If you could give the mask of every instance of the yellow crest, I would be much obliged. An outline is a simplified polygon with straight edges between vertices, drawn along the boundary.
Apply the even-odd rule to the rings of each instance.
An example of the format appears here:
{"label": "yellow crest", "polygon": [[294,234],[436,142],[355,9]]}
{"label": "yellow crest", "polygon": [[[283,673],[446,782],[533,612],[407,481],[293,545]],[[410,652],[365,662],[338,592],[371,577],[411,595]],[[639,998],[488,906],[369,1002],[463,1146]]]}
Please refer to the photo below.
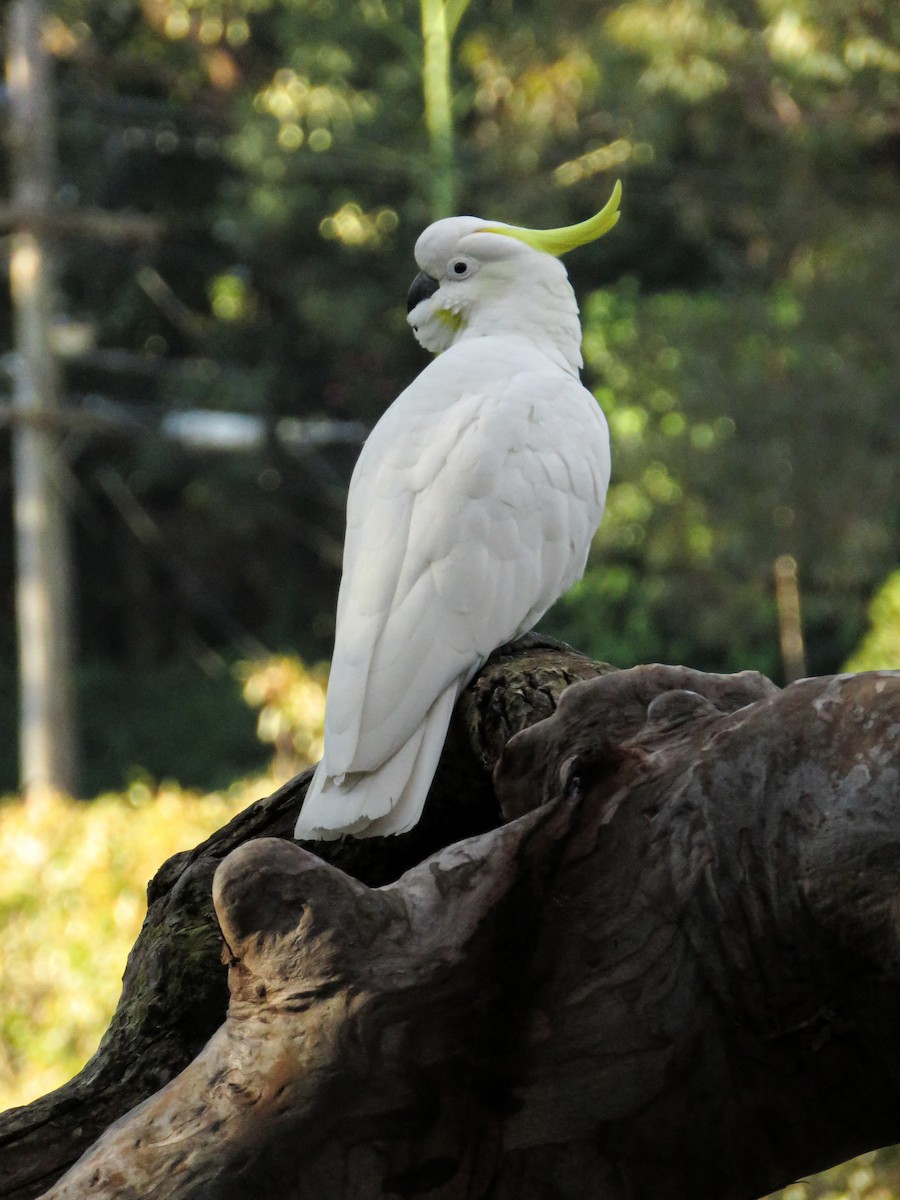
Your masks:
{"label": "yellow crest", "polygon": [[609,231],[620,220],[619,203],[621,196],[621,182],[617,180],[608,203],[595,216],[575,225],[548,230],[534,230],[502,224],[485,225],[479,232],[491,232],[514,238],[539,251],[558,257],[577,247],[594,241]]}

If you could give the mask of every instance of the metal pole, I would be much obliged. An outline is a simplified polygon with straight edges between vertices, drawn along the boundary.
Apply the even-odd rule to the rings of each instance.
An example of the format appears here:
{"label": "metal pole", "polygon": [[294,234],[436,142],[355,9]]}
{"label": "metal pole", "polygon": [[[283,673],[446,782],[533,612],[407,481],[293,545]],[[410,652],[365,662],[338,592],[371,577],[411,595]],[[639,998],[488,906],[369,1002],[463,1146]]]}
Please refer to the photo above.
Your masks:
{"label": "metal pole", "polygon": [[[10,265],[15,338],[13,460],[14,520],[16,546],[16,591],[20,692],[20,771],[23,794],[30,799],[49,791],[73,793],[76,787],[76,747],[72,659],[71,559],[66,505],[59,488],[61,435],[54,422],[40,419],[60,406],[59,368],[50,346],[53,296],[52,253],[48,237],[37,222],[30,229],[27,218],[12,235]],[[6,73],[9,104],[8,136],[14,205],[39,215],[52,204],[56,155],[50,68],[41,43],[41,0],[16,0],[9,6]]]}

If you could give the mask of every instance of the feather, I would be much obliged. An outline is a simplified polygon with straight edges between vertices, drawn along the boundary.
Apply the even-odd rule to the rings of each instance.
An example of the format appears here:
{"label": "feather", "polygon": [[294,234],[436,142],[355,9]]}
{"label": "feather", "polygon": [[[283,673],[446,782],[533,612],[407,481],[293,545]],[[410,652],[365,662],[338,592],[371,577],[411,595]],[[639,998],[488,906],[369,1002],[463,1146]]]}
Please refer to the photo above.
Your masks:
{"label": "feather", "polygon": [[[511,330],[478,331],[470,311],[452,345],[430,363],[384,414],[364,445],[350,484],[343,574],[337,608],[335,645],[326,703],[325,748],[297,822],[296,836],[307,838],[398,833],[412,827],[420,817],[456,699],[493,649],[526,631],[582,573],[592,536],[601,517],[609,475],[608,432],[597,401],[579,382],[572,352],[553,339],[566,314],[557,310],[546,345]],[[544,260],[545,256],[516,245],[516,253]]]}

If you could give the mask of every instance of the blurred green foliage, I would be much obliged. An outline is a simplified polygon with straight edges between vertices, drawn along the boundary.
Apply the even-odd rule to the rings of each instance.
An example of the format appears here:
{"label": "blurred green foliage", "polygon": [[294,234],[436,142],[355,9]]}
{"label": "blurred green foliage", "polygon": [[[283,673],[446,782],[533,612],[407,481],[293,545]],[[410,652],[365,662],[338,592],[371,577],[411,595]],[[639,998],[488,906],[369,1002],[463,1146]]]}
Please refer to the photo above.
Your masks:
{"label": "blurred green foliage", "polygon": [[103,795],[88,805],[55,797],[28,804],[9,798],[0,804],[0,838],[8,864],[0,880],[0,918],[4,931],[4,961],[0,984],[0,1110],[29,1101],[67,1081],[94,1052],[115,1008],[127,955],[139,931],[146,909],[145,886],[162,862],[176,851],[191,848],[272,785],[260,780],[208,795],[188,792],[173,784],[156,787],[136,780],[124,793]]}
{"label": "blurred green foliage", "polygon": [[894,1200],[900,1193],[900,1157],[895,1147],[865,1155],[808,1179],[797,1181],[766,1200]]}
{"label": "blurred green foliage", "polygon": [[[612,236],[571,256],[568,265],[585,314],[586,377],[611,419],[615,478],[587,578],[549,617],[545,628],[612,662],[665,660],[724,670],[755,667],[781,678],[772,564],[783,553],[797,560],[809,671],[836,670],[860,642],[871,598],[900,561],[900,512],[893,483],[900,439],[897,348],[900,64],[900,13],[890,0],[762,0],[738,7],[721,0],[635,0],[598,6],[585,0],[447,5],[452,97],[431,88],[426,123],[421,5],[402,0],[47,0],[46,42],[53,54],[59,101],[59,204],[148,213],[161,223],[156,239],[121,243],[69,236],[58,242],[59,317],[88,323],[95,345],[64,364],[69,401],[129,414],[118,436],[68,439],[65,463],[75,522],[86,792],[121,786],[135,767],[211,787],[254,766],[256,751],[226,664],[274,648],[319,661],[330,653],[346,490],[356,443],[288,443],[278,435],[283,417],[372,423],[425,361],[404,321],[414,239],[449,194],[462,209],[530,225],[558,225],[592,213],[621,175],[625,215]],[[192,449],[162,434],[166,415],[192,409],[226,410],[264,419],[265,436],[241,453]],[[14,649],[8,438],[0,438],[0,663],[12,668]],[[13,741],[3,726],[0,787],[15,785]],[[0,355],[11,348],[6,295],[0,299]],[[157,753],[148,739],[167,722]],[[452,117],[453,139],[437,136]]]}
{"label": "blurred green foliage", "polygon": [[323,669],[308,669],[298,660],[277,658],[241,663],[237,669],[247,703],[258,710],[259,739],[273,745],[277,755],[267,770],[206,795],[175,783],[136,778],[122,792],[105,794],[88,804],[46,795],[27,803],[10,796],[0,802],[0,839],[6,864],[0,880],[0,924],[4,930],[3,969],[0,973],[0,1110],[25,1103],[67,1081],[96,1049],[118,999],[122,971],[146,912],[146,884],[169,856],[195,846],[259,796],[265,795],[320,755],[324,707]]}
{"label": "blurred green foliage", "polygon": [[272,770],[287,780],[308,764],[318,762],[323,751],[325,700],[328,671],[324,664],[309,668],[298,659],[290,656],[273,656],[269,658],[240,664],[238,673],[243,682],[243,697],[247,704],[259,710],[256,731],[261,742],[271,745],[276,753]]}
{"label": "blurred green foliage", "polygon": [[[200,662],[178,658],[137,668],[98,658],[84,662],[76,678],[79,708],[82,791],[94,796],[107,789],[121,790],[136,779],[176,780],[186,788],[216,789],[228,787],[233,780],[265,767],[266,754],[255,734],[253,715],[242,700],[240,682],[234,677],[234,668],[219,659],[206,657]],[[0,707],[0,780],[7,791],[17,772],[16,706],[11,702]],[[16,683],[13,663],[0,663],[0,692],[10,698],[15,695]]]}
{"label": "blurred green foliage", "polygon": [[[900,231],[895,224],[858,229],[799,258],[775,285],[734,294],[669,292],[644,296],[630,280],[591,297],[585,312],[585,358],[610,421],[617,452],[608,510],[588,573],[552,615],[556,630],[579,646],[622,665],[651,660],[665,647],[666,657],[713,670],[739,670],[750,664],[777,678],[780,674],[771,566],[781,553],[800,562],[809,672],[835,671],[864,626],[874,563],[885,572],[894,560],[900,526],[895,462],[900,446],[897,382],[900,377],[900,343],[893,332],[900,295]],[[847,314],[865,310],[873,291],[880,298],[864,322],[848,321]]]}
{"label": "blurred green foliage", "polygon": [[869,608],[869,627],[861,643],[843,668],[848,671],[858,671],[884,669],[900,669],[900,570],[892,574],[876,595]]}

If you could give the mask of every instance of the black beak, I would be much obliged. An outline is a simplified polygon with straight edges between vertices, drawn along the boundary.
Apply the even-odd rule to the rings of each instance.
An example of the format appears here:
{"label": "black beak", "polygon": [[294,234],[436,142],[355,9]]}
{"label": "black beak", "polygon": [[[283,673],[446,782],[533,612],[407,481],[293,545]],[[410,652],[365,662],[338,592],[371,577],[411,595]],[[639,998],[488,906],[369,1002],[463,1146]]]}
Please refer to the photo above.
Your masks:
{"label": "black beak", "polygon": [[440,286],[438,281],[424,271],[420,271],[413,281],[408,293],[407,302],[407,312],[411,312],[419,303],[433,295]]}

